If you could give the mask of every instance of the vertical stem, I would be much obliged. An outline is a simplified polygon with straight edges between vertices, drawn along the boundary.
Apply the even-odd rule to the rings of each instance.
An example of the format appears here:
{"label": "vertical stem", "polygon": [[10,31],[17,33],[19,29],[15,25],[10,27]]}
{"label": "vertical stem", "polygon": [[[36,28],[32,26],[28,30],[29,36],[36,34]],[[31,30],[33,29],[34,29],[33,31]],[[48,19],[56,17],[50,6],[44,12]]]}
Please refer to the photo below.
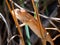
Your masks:
{"label": "vertical stem", "polygon": [[[42,43],[43,45],[46,45],[46,41],[48,41],[51,42],[52,45],[54,45],[53,41],[52,40],[51,38],[50,35],[47,34],[47,32],[43,26],[42,25],[39,15],[38,15],[39,14],[37,9],[36,6],[35,7],[34,0],[32,0],[32,3],[34,10],[37,16],[37,20],[39,24],[39,27],[40,27],[40,34],[42,38],[41,39],[42,40]],[[48,37],[49,37],[49,38]],[[49,39],[50,38],[50,39]]]}
{"label": "vertical stem", "polygon": [[22,33],[21,32],[17,19],[15,15],[13,15],[12,10],[10,7],[10,6],[7,0],[6,1],[6,3],[8,7],[13,18],[16,25],[21,38],[20,37],[21,45],[25,45]]}
{"label": "vertical stem", "polygon": [[43,38],[42,33],[41,28],[42,30],[41,25],[40,18],[38,14],[39,14],[37,9],[34,3],[34,0],[31,0],[32,2],[33,7],[36,14],[37,19],[40,29],[40,34]]}
{"label": "vertical stem", "polygon": [[[38,10],[38,2],[36,2],[36,7]],[[34,18],[38,17],[37,16],[35,12],[34,14]]]}

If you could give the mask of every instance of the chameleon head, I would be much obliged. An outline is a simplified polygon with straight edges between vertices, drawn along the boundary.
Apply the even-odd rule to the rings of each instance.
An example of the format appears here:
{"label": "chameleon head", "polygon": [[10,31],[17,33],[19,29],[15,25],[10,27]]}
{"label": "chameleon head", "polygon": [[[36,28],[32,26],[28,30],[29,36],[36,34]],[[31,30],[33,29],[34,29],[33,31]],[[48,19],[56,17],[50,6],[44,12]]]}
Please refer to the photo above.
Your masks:
{"label": "chameleon head", "polygon": [[15,15],[18,15],[17,11],[18,13],[19,9],[16,9],[12,10],[12,12],[13,16],[15,12]]}
{"label": "chameleon head", "polygon": [[17,9],[19,8],[15,9],[11,12],[13,12],[14,11],[16,15],[21,12],[23,13],[26,12],[25,9]]}
{"label": "chameleon head", "polygon": [[24,20],[25,22],[26,18],[25,12],[27,12],[23,9],[17,9],[19,8],[12,10],[12,14],[16,16],[16,18],[23,22]]}
{"label": "chameleon head", "polygon": [[17,8],[17,9],[12,10],[12,14],[16,16],[17,19],[20,19],[21,17],[21,15],[19,15],[20,11],[21,10]]}

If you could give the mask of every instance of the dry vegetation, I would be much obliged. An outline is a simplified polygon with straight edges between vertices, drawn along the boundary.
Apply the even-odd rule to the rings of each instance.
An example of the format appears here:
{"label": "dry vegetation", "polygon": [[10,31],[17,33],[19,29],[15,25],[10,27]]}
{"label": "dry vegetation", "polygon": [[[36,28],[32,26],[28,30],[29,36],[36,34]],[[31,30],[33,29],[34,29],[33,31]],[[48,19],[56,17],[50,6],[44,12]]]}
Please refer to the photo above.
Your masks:
{"label": "dry vegetation", "polygon": [[[53,4],[50,4],[54,2],[54,0],[50,1],[50,0],[44,2],[44,5],[43,3],[42,5],[43,1],[41,0],[42,1],[38,0],[39,1],[33,0],[18,0],[20,1],[16,0],[17,1],[13,0],[4,0],[3,2],[3,6],[0,6],[1,7],[0,10],[1,8],[0,17],[0,23],[1,21],[0,26],[1,24],[0,29],[0,45],[60,45],[60,43],[55,43],[58,41],[55,41],[59,38],[60,40],[60,21],[59,10],[57,11],[56,12],[54,8],[54,11],[50,11],[53,12],[53,14],[49,14],[48,9],[47,11],[47,7],[51,6]],[[48,15],[54,15],[55,16],[56,15],[56,17],[52,17]],[[58,7],[57,5],[59,4],[56,5],[58,10],[59,9],[60,9],[59,5]],[[44,22],[45,21],[44,25],[42,22]],[[58,4],[60,1],[58,0]],[[56,13],[58,12],[58,14],[55,14]],[[46,26],[44,26],[45,23]],[[30,6],[30,10],[29,8]],[[46,18],[46,22],[45,20]],[[50,3],[47,3],[48,2]]]}

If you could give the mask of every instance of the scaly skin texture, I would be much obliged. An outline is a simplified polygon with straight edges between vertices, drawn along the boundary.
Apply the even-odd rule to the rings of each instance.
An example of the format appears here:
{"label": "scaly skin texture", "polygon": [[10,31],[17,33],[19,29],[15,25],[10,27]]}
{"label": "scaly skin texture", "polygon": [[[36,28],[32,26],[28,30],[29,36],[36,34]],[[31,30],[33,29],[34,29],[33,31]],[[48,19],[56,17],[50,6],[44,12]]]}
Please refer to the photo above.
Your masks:
{"label": "scaly skin texture", "polygon": [[[51,45],[55,45],[54,44],[51,37],[50,36],[48,32],[44,29],[42,25],[39,27],[39,23],[38,22],[32,15],[28,13],[23,9],[22,10],[18,9],[14,9],[12,12],[14,15],[13,11],[14,11],[17,18],[18,19],[23,23],[26,23],[37,36],[42,39],[42,41],[43,45],[46,45],[46,41],[48,41]],[[40,31],[42,30],[42,35]]]}

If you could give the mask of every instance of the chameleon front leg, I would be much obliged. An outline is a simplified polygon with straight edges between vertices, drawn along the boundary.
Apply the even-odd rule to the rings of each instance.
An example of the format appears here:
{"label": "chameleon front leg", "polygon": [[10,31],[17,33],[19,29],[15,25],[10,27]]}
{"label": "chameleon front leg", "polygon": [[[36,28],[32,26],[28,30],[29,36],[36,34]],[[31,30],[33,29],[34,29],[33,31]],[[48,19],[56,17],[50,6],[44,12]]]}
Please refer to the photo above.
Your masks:
{"label": "chameleon front leg", "polygon": [[24,24],[20,24],[19,26],[22,27],[26,25],[26,23],[22,23]]}
{"label": "chameleon front leg", "polygon": [[[26,23],[22,23],[24,24],[21,24],[18,26],[22,27],[26,25]],[[16,27],[17,29],[17,26]]]}

